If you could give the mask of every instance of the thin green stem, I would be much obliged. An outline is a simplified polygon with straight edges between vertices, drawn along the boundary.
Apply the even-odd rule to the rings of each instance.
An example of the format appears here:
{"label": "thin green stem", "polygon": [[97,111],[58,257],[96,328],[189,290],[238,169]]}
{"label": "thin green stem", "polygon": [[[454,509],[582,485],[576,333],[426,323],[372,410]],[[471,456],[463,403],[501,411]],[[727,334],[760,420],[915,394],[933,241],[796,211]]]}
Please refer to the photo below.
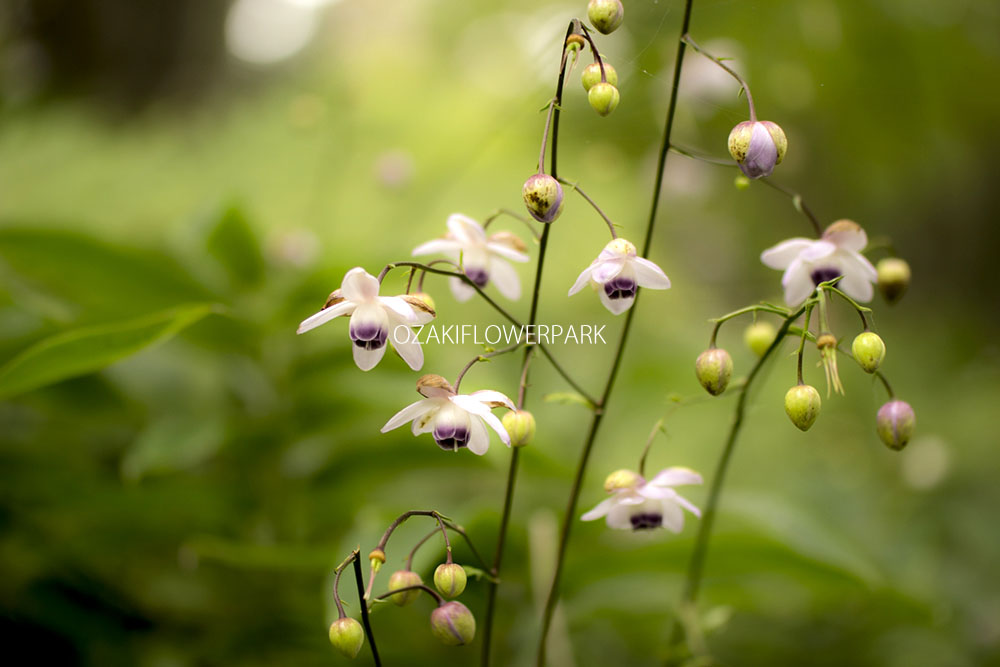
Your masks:
{"label": "thin green stem", "polygon": [[652,445],[658,432],[664,431],[664,419],[660,418],[655,424],[651,431],[639,460],[638,469],[639,475],[644,477],[645,473],[645,467],[648,455]]}
{"label": "thin green stem", "polygon": [[482,226],[484,230],[488,228],[490,224],[502,215],[511,217],[523,223],[531,233],[534,239],[538,241],[540,236],[536,229],[532,226],[532,221],[525,217],[509,209],[502,208],[496,210],[484,219]]}
{"label": "thin green stem", "polygon": [[460,385],[465,375],[475,364],[513,351],[520,347],[522,343],[518,342],[508,347],[490,352],[479,354],[467,363],[459,373],[453,386],[456,393],[459,392]]}
{"label": "thin green stem", "polygon": [[559,182],[570,187],[584,198],[601,217],[607,226],[613,239],[618,238],[616,232],[614,223],[610,219],[604,212],[599,205],[580,188],[577,183],[572,182],[562,178],[558,178]]}
{"label": "thin green stem", "polygon": [[822,236],[822,226],[818,218],[813,212],[805,203],[801,195],[797,192],[774,182],[767,178],[757,179],[770,187],[784,194],[792,199],[793,206],[809,220],[817,237]]}
{"label": "thin green stem", "polygon": [[750,89],[747,83],[737,72],[726,65],[723,60],[707,52],[696,43],[694,41],[689,34],[686,33],[680,38],[696,51],[710,60],[733,77],[740,85],[746,96],[749,109],[750,120],[753,122],[757,120],[755,107]]}
{"label": "thin green stem", "polygon": [[809,324],[812,311],[812,306],[806,306],[800,342],[797,353],[797,381],[799,385],[804,384],[803,373],[803,363],[805,343],[809,334]]}

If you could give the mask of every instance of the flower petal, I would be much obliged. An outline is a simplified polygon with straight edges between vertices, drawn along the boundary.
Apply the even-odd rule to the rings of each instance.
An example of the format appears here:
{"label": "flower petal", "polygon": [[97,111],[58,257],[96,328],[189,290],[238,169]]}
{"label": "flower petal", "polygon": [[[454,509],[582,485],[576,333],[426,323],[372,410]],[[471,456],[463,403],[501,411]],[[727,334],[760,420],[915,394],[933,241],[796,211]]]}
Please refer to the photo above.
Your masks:
{"label": "flower petal", "polygon": [[861,252],[867,246],[868,242],[866,232],[858,225],[853,223],[841,224],[834,223],[828,230],[824,232],[823,237],[834,244],[839,248],[846,251],[857,252]]}
{"label": "flower petal", "polygon": [[297,330],[297,334],[302,334],[323,324],[339,316],[351,314],[356,308],[357,304],[350,301],[342,301],[342,302],[324,309],[316,313],[303,321],[299,326]]}
{"label": "flower petal", "polygon": [[388,420],[384,426],[380,429],[383,434],[398,427],[408,422],[416,419],[435,408],[435,403],[426,399],[422,399],[405,407]]}
{"label": "flower petal", "polygon": [[483,455],[488,451],[489,445],[489,435],[483,423],[480,419],[472,418],[470,421],[470,434],[467,446],[470,451],[477,455]]}
{"label": "flower petal", "polygon": [[632,524],[631,519],[633,507],[622,505],[617,503],[609,509],[605,523],[611,528],[621,530],[628,530],[632,529]]}
{"label": "flower petal", "polygon": [[602,303],[612,314],[619,315],[629,309],[636,298],[633,296],[612,299],[607,295],[603,287],[598,287],[597,292]]}
{"label": "flower petal", "polygon": [[421,345],[416,334],[404,323],[395,318],[390,318],[390,339],[394,348],[407,365],[413,370],[421,370],[424,361],[424,357]]}
{"label": "flower petal", "polygon": [[669,279],[659,266],[647,259],[640,257],[635,257],[631,262],[637,284],[642,287],[646,287],[652,289],[666,289],[670,288],[671,284]]}
{"label": "flower petal", "polygon": [[384,345],[375,349],[367,349],[357,345],[352,346],[354,361],[361,371],[368,371],[375,367],[383,357],[387,347]]}
{"label": "flower petal", "polygon": [[485,231],[481,225],[476,221],[464,215],[455,213],[448,217],[447,226],[449,230],[461,246],[476,245],[484,246],[487,242]]}
{"label": "flower petal", "polygon": [[685,467],[672,467],[659,471],[646,485],[663,486],[690,485],[703,483],[703,477],[698,473]]}
{"label": "flower petal", "polygon": [[449,286],[456,300],[460,302],[465,302],[472,298],[476,293],[475,289],[459,278],[453,276],[449,280]]}
{"label": "flower petal", "polygon": [[680,506],[668,500],[661,503],[662,519],[662,526],[673,533],[681,533],[684,523],[684,516]]}
{"label": "flower petal", "polygon": [[678,504],[689,511],[697,517],[701,519],[701,512],[699,508],[689,501],[680,495],[676,495],[675,500]]}
{"label": "flower petal", "polygon": [[837,247],[831,242],[823,240],[811,242],[809,246],[800,253],[801,260],[808,262],[813,262],[820,259],[827,258],[837,252]]}
{"label": "flower petal", "polygon": [[497,434],[503,443],[509,447],[511,446],[510,436],[498,418],[488,411],[487,414],[482,416],[482,418]]}
{"label": "flower petal", "polygon": [[500,392],[492,390],[479,390],[467,395],[484,404],[499,403],[513,411],[516,407],[509,397]]}
{"label": "flower petal", "polygon": [[590,282],[594,265],[592,264],[583,270],[579,275],[576,281],[570,289],[567,296],[571,296],[579,291]]}
{"label": "flower petal", "polygon": [[350,301],[359,302],[369,301],[375,299],[378,295],[380,286],[378,280],[373,276],[369,274],[361,267],[356,267],[347,272],[342,282],[341,289],[344,297]]}
{"label": "flower petal", "polygon": [[416,312],[412,306],[400,297],[395,296],[393,297],[378,297],[378,302],[393,314],[403,321],[411,323],[415,322],[417,318]]}
{"label": "flower petal", "polygon": [[460,250],[460,246],[456,241],[449,239],[434,239],[418,246],[410,253],[414,256],[433,254],[444,254],[451,257],[456,257]]}
{"label": "flower petal", "polygon": [[815,286],[810,275],[809,267],[805,263],[798,261],[786,270],[783,276],[782,282],[784,289],[784,297],[787,305],[794,307],[800,304],[814,292]]}
{"label": "flower petal", "polygon": [[624,257],[618,257],[604,261],[600,261],[592,268],[592,279],[599,284],[603,284],[609,281],[621,273],[626,265],[626,261]]}
{"label": "flower petal", "polygon": [[530,257],[526,254],[519,251],[503,243],[489,242],[486,247],[490,253],[503,257],[512,261],[521,262],[526,262],[530,261]]}
{"label": "flower petal", "polygon": [[804,251],[815,241],[804,238],[793,238],[782,242],[762,252],[761,257],[762,263],[771,268],[780,270],[788,268],[799,256]]}
{"label": "flower petal", "polygon": [[507,298],[513,300],[518,300],[521,294],[521,289],[519,277],[516,271],[507,261],[493,257],[490,264],[490,277],[500,293]]}
{"label": "flower petal", "polygon": [[607,498],[599,503],[599,504],[581,516],[581,520],[586,521],[590,521],[595,520],[604,516],[610,511],[615,504],[615,498]]}
{"label": "flower petal", "polygon": [[864,269],[851,262],[851,266],[845,268],[842,279],[837,283],[837,287],[849,296],[858,301],[863,302],[870,301],[873,297],[874,293],[873,284],[866,275]]}

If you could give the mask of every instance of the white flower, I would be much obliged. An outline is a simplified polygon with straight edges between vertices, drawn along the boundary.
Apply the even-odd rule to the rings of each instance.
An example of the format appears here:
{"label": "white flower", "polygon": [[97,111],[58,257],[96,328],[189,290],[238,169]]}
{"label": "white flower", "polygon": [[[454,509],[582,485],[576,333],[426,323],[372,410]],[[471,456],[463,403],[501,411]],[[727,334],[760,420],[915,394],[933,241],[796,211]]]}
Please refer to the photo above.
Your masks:
{"label": "white flower", "polygon": [[333,292],[322,310],[303,321],[296,332],[300,335],[336,317],[350,315],[349,334],[353,344],[353,355],[356,363],[361,370],[366,371],[377,365],[384,355],[387,340],[391,340],[395,349],[412,370],[419,370],[423,364],[423,352],[418,340],[409,327],[426,323],[433,319],[435,313],[425,302],[409,295],[384,297],[378,295],[380,285],[377,279],[360,267],[355,267],[346,273],[340,289]]}
{"label": "white flower", "polygon": [[655,289],[668,289],[671,285],[670,280],[656,264],[644,258],[637,256],[636,247],[626,239],[618,238],[608,243],[598,256],[579,276],[569,291],[569,297],[580,291],[588,282],[597,289],[601,302],[614,314],[620,314],[629,308],[634,301],[639,286]]}
{"label": "white flower", "polygon": [[868,302],[873,296],[873,284],[878,278],[876,269],[861,253],[867,244],[867,236],[860,226],[850,220],[840,220],[830,225],[819,240],[795,238],[784,241],[762,253],[761,260],[766,266],[784,271],[782,282],[786,304],[790,306],[798,305],[811,295],[818,284],[843,276],[836,286],[857,301]]}
{"label": "white flower", "polygon": [[684,467],[672,467],[661,471],[648,482],[639,474],[629,470],[620,470],[610,474],[605,483],[605,490],[613,495],[582,516],[581,520],[590,521],[605,516],[607,525],[614,529],[642,530],[663,527],[674,533],[680,533],[684,523],[683,508],[700,518],[701,514],[699,509],[676,492],[671,486],[702,483],[702,477],[697,473]]}
{"label": "white flower", "polygon": [[[488,237],[484,229],[478,222],[460,214],[452,214],[447,221],[448,233],[442,238],[426,242],[413,250],[413,256],[441,253],[462,264],[466,277],[482,289],[492,279],[500,293],[512,300],[519,299],[521,292],[520,280],[514,268],[506,261],[527,262],[530,258],[524,253],[525,247],[521,240],[509,232],[501,232]],[[451,277],[450,287],[456,299],[461,302],[467,301],[475,294],[475,290],[457,277]]]}
{"label": "white flower", "polygon": [[441,449],[453,451],[466,447],[475,454],[484,455],[489,447],[489,436],[486,426],[491,427],[505,444],[511,446],[510,437],[499,419],[490,412],[493,407],[506,407],[514,411],[515,406],[509,398],[500,392],[489,390],[477,391],[467,395],[458,395],[445,379],[436,375],[424,375],[417,381],[417,391],[426,398],[407,406],[394,415],[380,430],[385,433],[411,421],[413,435],[430,432]]}

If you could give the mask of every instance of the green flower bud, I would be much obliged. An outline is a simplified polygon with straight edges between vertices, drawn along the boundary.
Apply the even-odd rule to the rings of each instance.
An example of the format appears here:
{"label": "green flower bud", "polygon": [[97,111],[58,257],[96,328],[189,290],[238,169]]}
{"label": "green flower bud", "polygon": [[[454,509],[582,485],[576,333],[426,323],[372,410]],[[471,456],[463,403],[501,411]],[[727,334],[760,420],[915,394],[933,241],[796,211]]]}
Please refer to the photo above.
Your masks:
{"label": "green flower bud", "polygon": [[879,410],[877,416],[877,432],[881,440],[890,448],[897,451],[902,449],[912,437],[915,425],[915,414],[911,406],[906,402],[894,399],[883,405]]}
{"label": "green flower bud", "polygon": [[799,384],[788,390],[785,397],[785,411],[795,426],[805,432],[813,425],[820,411],[821,403],[819,392],[811,385]]}
{"label": "green flower bud", "polygon": [[751,183],[749,178],[741,173],[734,178],[734,185],[737,190],[744,191],[749,188]]}
{"label": "green flower bud", "polygon": [[620,469],[609,474],[604,483],[604,489],[607,493],[611,493],[617,490],[635,487],[642,479],[636,472],[626,469]]}
{"label": "green flower bud", "polygon": [[597,30],[603,34],[609,34],[617,29],[623,21],[624,12],[624,8],[620,0],[590,0],[588,7],[588,17],[591,23]]}
{"label": "green flower bud", "polygon": [[[420,575],[415,572],[408,570],[401,570],[393,573],[390,578],[388,584],[388,589],[390,592],[409,587],[419,585],[423,583]],[[399,606],[404,606],[414,601],[420,594],[420,589],[411,589],[393,595],[388,598],[395,604]]]}
{"label": "green flower bud", "polygon": [[895,257],[889,257],[879,261],[876,267],[878,279],[878,288],[888,303],[895,303],[901,298],[909,286],[911,275],[909,264],[903,259]]}
{"label": "green flower bud", "polygon": [[[595,85],[601,82],[601,69],[599,64],[595,62],[587,66],[583,71],[581,77],[581,81],[584,88],[587,92]],[[603,62],[606,81],[612,85],[617,87],[618,77],[616,70],[607,62]]]}
{"label": "green flower bud", "polygon": [[355,658],[359,652],[364,642],[364,632],[361,624],[353,618],[344,617],[338,619],[331,624],[329,631],[329,638],[331,643],[340,653],[349,658]]}
{"label": "green flower bud", "polygon": [[435,571],[434,576],[434,580],[435,586],[440,593],[446,597],[453,598],[461,594],[465,589],[467,581],[467,576],[465,570],[461,565],[454,563],[446,563],[438,566]]}
{"label": "green flower bud", "polygon": [[384,551],[377,548],[372,550],[368,556],[372,570],[377,573],[386,560]]}
{"label": "green flower bud", "polygon": [[545,223],[550,223],[560,216],[564,203],[564,194],[561,185],[554,177],[541,172],[530,177],[524,184],[522,190],[523,199],[530,215],[537,221]]}
{"label": "green flower bud", "polygon": [[514,411],[509,411],[502,417],[502,423],[510,437],[512,446],[524,446],[530,444],[535,436],[536,426],[535,419],[531,413],[525,410],[516,410]]}
{"label": "green flower bud", "polygon": [[613,112],[618,105],[620,99],[620,95],[618,89],[610,83],[603,83],[598,83],[591,87],[588,93],[588,100],[593,109],[601,116],[606,116]]}
{"label": "green flower bud", "polygon": [[474,616],[466,606],[456,601],[449,601],[436,608],[431,615],[431,623],[432,633],[446,645],[457,646],[468,644],[474,639],[476,627]]}
{"label": "green flower bud", "polygon": [[757,357],[762,357],[774,341],[777,334],[777,330],[774,325],[767,321],[760,320],[747,327],[744,333],[744,342]]}
{"label": "green flower bud", "polygon": [[869,331],[865,331],[858,335],[852,342],[852,353],[855,359],[866,373],[874,373],[879,367],[885,356],[886,351],[886,347],[882,339],[876,334]]}
{"label": "green flower bud", "polygon": [[696,361],[696,375],[699,382],[711,395],[718,396],[724,392],[731,378],[733,371],[733,362],[731,357],[724,349],[716,348],[710,348],[699,355]]}

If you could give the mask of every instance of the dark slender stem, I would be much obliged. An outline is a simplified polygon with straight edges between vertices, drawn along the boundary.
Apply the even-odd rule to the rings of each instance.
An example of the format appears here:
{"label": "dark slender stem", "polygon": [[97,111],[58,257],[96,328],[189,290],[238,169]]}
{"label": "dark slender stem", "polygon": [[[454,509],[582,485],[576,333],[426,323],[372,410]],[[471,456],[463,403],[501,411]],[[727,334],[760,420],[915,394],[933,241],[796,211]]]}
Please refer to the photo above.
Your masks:
{"label": "dark slender stem", "polygon": [[439,528],[435,528],[416,543],[409,553],[405,562],[405,570],[412,570],[412,562],[415,555],[419,548],[431,538],[438,533]]}
{"label": "dark slender stem", "polygon": [[444,520],[445,525],[450,529],[461,536],[462,536],[467,545],[479,564],[484,570],[489,568],[488,564],[479,552],[470,538],[464,528],[448,520]]}
{"label": "dark slender stem", "polygon": [[710,60],[732,76],[740,85],[746,96],[749,109],[750,121],[757,121],[756,112],[749,86],[746,82],[739,74],[729,67],[719,58],[709,53],[695,43],[689,34],[685,33],[681,39],[689,45],[696,51]]}
{"label": "dark slender stem", "polygon": [[607,225],[613,239],[618,238],[617,235],[614,224],[595,201],[584,192],[577,184],[562,178],[557,179],[562,183],[571,187],[587,201],[601,217]]}
{"label": "dark slender stem", "polygon": [[377,601],[381,601],[398,594],[400,594],[408,591],[417,590],[430,594],[436,601],[439,606],[445,602],[439,593],[425,584],[416,584],[410,586],[402,587],[382,594],[374,597],[373,599]]}
{"label": "dark slender stem", "polygon": [[[538,667],[545,667],[548,635],[558,599],[562,572],[572,526],[574,524],[578,499],[587,465],[606,406],[619,370],[638,300],[638,293],[636,300],[628,311],[619,342],[600,401],[596,404],[590,427],[582,448],[561,528],[555,569],[543,612],[541,630],[536,663]],[[647,257],[650,249],[663,183],[663,176],[670,143],[678,95],[679,85],[686,44],[679,38],[677,49],[671,92],[659,154],[649,217],[641,256]],[[685,35],[689,29],[693,0],[686,0],[680,34]]]}
{"label": "dark slender stem", "polygon": [[362,622],[372,654],[374,663],[376,667],[381,667],[381,662],[379,657],[375,640],[369,616],[368,606],[366,602],[364,582],[361,568],[360,553],[357,548],[353,553],[353,560],[356,583],[361,611]]}
{"label": "dark slender stem", "polygon": [[338,618],[344,618],[346,615],[339,593],[339,584],[341,575],[343,570],[358,556],[359,552],[355,551],[339,564],[335,570],[334,591],[334,597],[336,606],[338,610]]}

